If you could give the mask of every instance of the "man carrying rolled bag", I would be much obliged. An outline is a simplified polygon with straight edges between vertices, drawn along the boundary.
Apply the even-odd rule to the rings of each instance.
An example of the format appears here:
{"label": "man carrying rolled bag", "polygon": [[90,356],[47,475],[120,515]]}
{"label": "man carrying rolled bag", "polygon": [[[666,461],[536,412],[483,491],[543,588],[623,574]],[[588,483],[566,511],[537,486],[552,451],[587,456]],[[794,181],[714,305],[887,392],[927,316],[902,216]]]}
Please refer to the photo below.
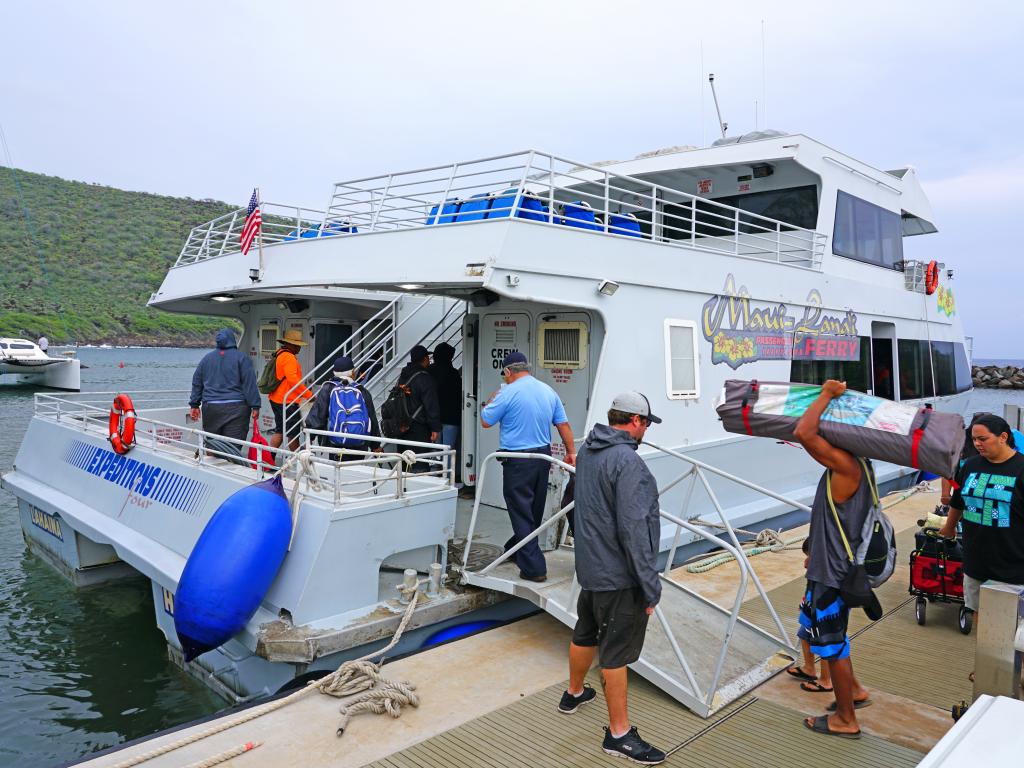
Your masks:
{"label": "man carrying rolled bag", "polygon": [[864,463],[850,453],[831,444],[819,434],[820,417],[831,401],[846,392],[846,383],[828,379],[823,385],[821,392],[797,422],[793,434],[810,456],[826,468],[818,485],[812,506],[809,536],[810,546],[807,569],[807,587],[801,607],[800,623],[808,637],[811,650],[828,663],[836,699],[834,713],[805,719],[805,726],[818,733],[856,739],[861,734],[854,708],[866,706],[869,701],[868,693],[855,678],[850,657],[850,645],[847,630],[850,609],[840,594],[840,588],[851,564],[841,530],[833,517],[832,506],[847,536],[850,548],[856,551],[860,544],[860,532],[872,505],[871,479]]}

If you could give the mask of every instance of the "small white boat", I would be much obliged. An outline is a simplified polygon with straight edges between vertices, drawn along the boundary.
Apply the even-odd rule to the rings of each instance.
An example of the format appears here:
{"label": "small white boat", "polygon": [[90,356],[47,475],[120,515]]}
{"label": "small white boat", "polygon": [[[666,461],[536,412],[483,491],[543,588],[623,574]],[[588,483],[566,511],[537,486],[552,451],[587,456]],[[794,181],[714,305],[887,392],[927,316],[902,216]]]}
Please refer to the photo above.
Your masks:
{"label": "small white boat", "polygon": [[26,339],[0,337],[0,383],[35,385],[67,390],[80,391],[80,361],[76,358],[64,356],[60,357],[50,357],[36,343]]}

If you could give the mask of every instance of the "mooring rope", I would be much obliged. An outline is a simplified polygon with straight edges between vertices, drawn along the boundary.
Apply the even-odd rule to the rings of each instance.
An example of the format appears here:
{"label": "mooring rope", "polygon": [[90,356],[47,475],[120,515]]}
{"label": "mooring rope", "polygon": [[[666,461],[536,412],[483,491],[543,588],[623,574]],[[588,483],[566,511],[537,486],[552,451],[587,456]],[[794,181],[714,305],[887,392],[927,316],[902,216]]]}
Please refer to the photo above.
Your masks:
{"label": "mooring rope", "polygon": [[210,768],[261,746],[261,742],[249,742],[200,761],[189,764],[186,768]]}
{"label": "mooring rope", "polygon": [[[336,732],[341,737],[352,716],[367,711],[379,713],[387,712],[397,718],[403,705],[419,706],[419,698],[414,685],[403,681],[391,681],[379,674],[384,659],[377,663],[370,662],[374,657],[382,656],[396,646],[410,622],[419,598],[420,581],[414,588],[410,588],[411,596],[409,604],[392,639],[385,647],[357,659],[344,662],[335,672],[310,683],[286,697],[254,707],[192,735],[117,763],[110,768],[130,768],[209,737],[251,721],[296,702],[317,691],[332,696],[345,696],[356,693],[354,700],[345,702],[341,708],[341,722]],[[215,765],[205,762],[196,765]]]}

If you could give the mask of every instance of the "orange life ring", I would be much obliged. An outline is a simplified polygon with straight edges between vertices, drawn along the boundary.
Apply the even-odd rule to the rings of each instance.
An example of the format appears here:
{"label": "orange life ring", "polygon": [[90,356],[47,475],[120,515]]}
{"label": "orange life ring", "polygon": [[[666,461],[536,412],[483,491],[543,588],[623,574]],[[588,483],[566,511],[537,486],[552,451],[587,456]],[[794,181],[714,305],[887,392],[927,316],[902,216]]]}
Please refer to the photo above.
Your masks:
{"label": "orange life ring", "polygon": [[115,395],[109,418],[109,439],[114,450],[118,454],[123,455],[130,451],[135,445],[135,427],[137,416],[131,399],[127,394],[122,393]]}
{"label": "orange life ring", "polygon": [[939,273],[937,261],[931,260],[927,266],[925,276],[925,284],[926,294],[930,295],[934,294],[937,288],[939,279]]}

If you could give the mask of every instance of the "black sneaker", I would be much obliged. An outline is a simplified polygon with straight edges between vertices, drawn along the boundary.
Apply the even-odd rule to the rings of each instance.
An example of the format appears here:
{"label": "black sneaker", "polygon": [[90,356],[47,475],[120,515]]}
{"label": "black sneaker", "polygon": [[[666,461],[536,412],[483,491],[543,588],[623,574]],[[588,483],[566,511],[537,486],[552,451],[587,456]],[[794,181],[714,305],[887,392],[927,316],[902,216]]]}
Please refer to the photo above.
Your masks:
{"label": "black sneaker", "polygon": [[596,691],[590,686],[585,684],[583,691],[579,696],[574,696],[567,690],[563,692],[558,708],[559,711],[565,714],[571,714],[576,712],[581,705],[592,700],[596,697]]}
{"label": "black sneaker", "polygon": [[641,738],[635,725],[624,735],[620,738],[614,738],[611,734],[610,729],[605,726],[605,735],[602,747],[605,752],[611,755],[623,757],[638,763],[648,765],[654,765],[662,763],[666,758],[666,753],[658,749]]}

